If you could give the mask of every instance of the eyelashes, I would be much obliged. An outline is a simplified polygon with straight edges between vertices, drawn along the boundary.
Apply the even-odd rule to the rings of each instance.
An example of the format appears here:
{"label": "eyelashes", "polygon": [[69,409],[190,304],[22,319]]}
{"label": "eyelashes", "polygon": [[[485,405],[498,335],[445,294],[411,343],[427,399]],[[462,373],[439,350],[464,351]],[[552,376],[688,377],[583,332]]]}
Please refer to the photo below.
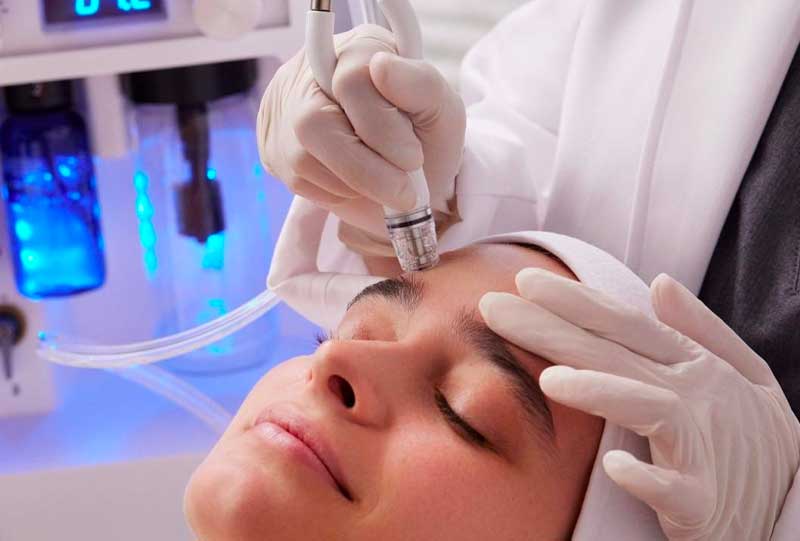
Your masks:
{"label": "eyelashes", "polygon": [[437,407],[448,423],[455,428],[458,433],[468,441],[484,449],[493,450],[493,447],[487,438],[472,426],[453,410],[443,393],[438,388],[435,392],[435,399]]}

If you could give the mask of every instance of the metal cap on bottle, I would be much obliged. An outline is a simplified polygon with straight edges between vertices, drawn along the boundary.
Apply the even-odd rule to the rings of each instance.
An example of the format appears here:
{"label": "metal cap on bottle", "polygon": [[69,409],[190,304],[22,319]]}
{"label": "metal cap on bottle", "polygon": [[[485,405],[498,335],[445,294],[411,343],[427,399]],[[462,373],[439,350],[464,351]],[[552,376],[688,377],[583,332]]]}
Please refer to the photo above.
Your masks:
{"label": "metal cap on bottle", "polygon": [[439,261],[438,244],[434,218],[430,206],[405,215],[393,217],[387,217],[385,221],[391,241],[403,271],[408,272],[427,270],[437,265]]}

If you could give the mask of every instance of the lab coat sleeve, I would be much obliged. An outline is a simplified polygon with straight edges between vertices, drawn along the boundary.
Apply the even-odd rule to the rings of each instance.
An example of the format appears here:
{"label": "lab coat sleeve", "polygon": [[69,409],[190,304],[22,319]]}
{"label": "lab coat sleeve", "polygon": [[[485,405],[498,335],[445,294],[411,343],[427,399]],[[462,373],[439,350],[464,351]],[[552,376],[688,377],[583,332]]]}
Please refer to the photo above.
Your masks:
{"label": "lab coat sleeve", "polygon": [[586,2],[582,0],[537,0],[527,4],[507,17],[471,50],[464,62],[461,75],[461,92],[467,106],[468,122],[464,162],[456,183],[457,206],[461,221],[448,229],[441,241],[444,249],[453,249],[488,235],[524,230],[538,230],[544,218],[557,146],[563,98],[575,38]]}

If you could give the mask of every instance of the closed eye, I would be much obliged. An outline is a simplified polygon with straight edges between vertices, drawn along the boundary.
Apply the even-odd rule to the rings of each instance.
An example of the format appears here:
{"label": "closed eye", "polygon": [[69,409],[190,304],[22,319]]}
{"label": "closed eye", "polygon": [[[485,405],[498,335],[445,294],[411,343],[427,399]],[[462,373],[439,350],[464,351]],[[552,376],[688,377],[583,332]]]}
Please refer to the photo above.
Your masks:
{"label": "closed eye", "polygon": [[484,449],[495,451],[490,441],[467,422],[453,410],[446,398],[438,388],[435,392],[435,399],[437,407],[446,420],[457,432],[463,438],[475,445]]}

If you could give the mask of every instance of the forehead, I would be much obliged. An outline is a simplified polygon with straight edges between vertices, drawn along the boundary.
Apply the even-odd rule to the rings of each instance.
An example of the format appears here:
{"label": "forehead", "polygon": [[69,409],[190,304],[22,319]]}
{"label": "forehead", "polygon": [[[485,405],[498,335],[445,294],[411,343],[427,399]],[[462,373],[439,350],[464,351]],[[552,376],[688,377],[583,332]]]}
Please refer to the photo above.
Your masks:
{"label": "forehead", "polygon": [[[396,331],[408,325],[409,308],[413,308],[415,326],[433,331],[443,324],[448,325],[465,312],[479,319],[478,304],[484,294],[491,291],[516,294],[515,276],[524,268],[542,268],[575,280],[574,275],[555,257],[527,246],[503,244],[487,244],[472,246],[443,255],[440,265],[429,271],[404,276],[408,282],[418,287],[410,288],[399,287],[399,293],[381,286],[387,282],[368,288],[360,294],[336,330],[337,334],[355,333],[369,321],[376,327],[392,328]],[[388,311],[381,309],[375,311],[376,303],[382,305],[389,303],[393,308]],[[408,295],[413,288],[413,302],[409,302]]]}
{"label": "forehead", "polygon": [[433,269],[419,275],[425,285],[425,303],[432,305],[453,305],[477,307],[480,298],[488,291],[517,293],[515,282],[516,274],[525,268],[542,268],[569,278],[575,278],[568,268],[554,257],[530,247],[506,244],[483,244],[470,247],[443,255],[441,264]]}

